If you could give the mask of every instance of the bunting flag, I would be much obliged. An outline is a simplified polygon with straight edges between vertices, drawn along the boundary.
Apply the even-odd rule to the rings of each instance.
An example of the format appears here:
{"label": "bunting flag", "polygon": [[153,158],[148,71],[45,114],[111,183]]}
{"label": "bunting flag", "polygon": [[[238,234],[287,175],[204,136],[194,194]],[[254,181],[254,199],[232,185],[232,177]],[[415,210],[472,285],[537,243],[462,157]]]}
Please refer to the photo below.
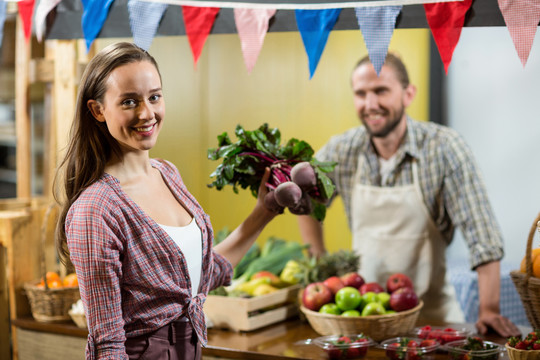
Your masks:
{"label": "bunting flag", "polygon": [[114,0],[82,0],[83,7],[82,22],[82,28],[87,47],[87,52],[90,48],[92,43],[96,38],[101,30],[104,23],[107,17],[110,7]]}
{"label": "bunting flag", "polygon": [[128,0],[128,9],[131,31],[133,35],[134,43],[143,49],[148,51],[156,34],[159,24],[169,4],[142,1],[138,0]]}
{"label": "bunting flag", "polygon": [[371,7],[359,7],[355,9],[356,17],[367,48],[370,59],[378,76],[384,63],[388,51],[388,47],[393,34],[397,17],[402,9],[402,5],[397,6]]}
{"label": "bunting flag", "polygon": [[34,8],[35,0],[21,0],[17,2],[18,6],[18,10],[22,21],[25,40],[28,42],[31,36],[32,23],[32,19]]}
{"label": "bunting flag", "polygon": [[424,4],[424,7],[428,23],[438,48],[441,59],[444,65],[446,74],[448,73],[448,69],[456,46],[459,40],[462,28],[464,24],[465,15],[472,4],[472,0],[464,0],[462,1],[448,2],[444,3]]}
{"label": "bunting flag", "polygon": [[46,18],[49,13],[56,7],[61,0],[40,0],[37,6],[35,11],[34,22],[36,37],[39,42],[42,42],[45,34],[46,26]]}
{"label": "bunting flag", "polygon": [[297,26],[302,38],[305,49],[308,56],[310,75],[310,80],[313,76],[327,41],[330,32],[333,28],[339,16],[341,9],[328,9],[326,10],[295,10]]}
{"label": "bunting flag", "polygon": [[277,11],[274,9],[258,9],[236,8],[235,7],[234,12],[235,23],[241,43],[241,45],[244,61],[249,74],[254,67],[262,47],[269,25],[269,21]]}
{"label": "bunting flag", "polygon": [[524,68],[526,65],[540,19],[540,2],[537,0],[522,0],[518,1],[508,0],[498,0],[498,4],[520,59]]}
{"label": "bunting flag", "polygon": [[3,30],[6,16],[6,12],[7,4],[4,0],[0,0],[0,48],[2,44],[3,34]]}
{"label": "bunting flag", "polygon": [[216,17],[220,9],[221,8],[205,7],[182,6],[182,10],[185,28],[189,43],[190,44],[194,60],[194,66],[196,66],[205,42],[210,32]]}

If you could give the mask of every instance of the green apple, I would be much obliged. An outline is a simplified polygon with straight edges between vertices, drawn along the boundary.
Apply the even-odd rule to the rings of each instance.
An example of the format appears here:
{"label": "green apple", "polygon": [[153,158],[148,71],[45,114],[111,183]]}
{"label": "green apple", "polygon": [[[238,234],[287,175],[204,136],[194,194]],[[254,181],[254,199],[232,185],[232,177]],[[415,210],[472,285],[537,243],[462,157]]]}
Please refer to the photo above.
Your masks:
{"label": "green apple", "polygon": [[373,292],[366,292],[363,296],[362,294],[362,299],[364,303],[364,304],[368,304],[372,302],[378,302],[379,300],[377,293]]}
{"label": "green apple", "polygon": [[341,314],[341,311],[335,303],[326,303],[328,304],[324,304],[319,310],[320,313],[330,314],[339,315]]}
{"label": "green apple", "polygon": [[361,313],[357,310],[347,310],[342,313],[341,316],[350,317],[357,317],[361,316]]}
{"label": "green apple", "polygon": [[362,296],[360,294],[359,290],[353,287],[344,287],[337,292],[335,296],[335,302],[340,310],[344,311],[356,309],[360,304],[362,300]]}
{"label": "green apple", "polygon": [[378,301],[386,308],[384,309],[389,309],[390,305],[389,306],[390,300],[390,294],[386,292],[382,292],[377,294]]}
{"label": "green apple", "polygon": [[362,311],[362,316],[377,315],[382,315],[386,313],[386,311],[384,307],[381,303],[377,302],[373,302],[366,304],[366,305]]}
{"label": "green apple", "polygon": [[387,315],[391,314],[395,314],[397,312],[393,310],[386,310],[385,314],[389,314]]}

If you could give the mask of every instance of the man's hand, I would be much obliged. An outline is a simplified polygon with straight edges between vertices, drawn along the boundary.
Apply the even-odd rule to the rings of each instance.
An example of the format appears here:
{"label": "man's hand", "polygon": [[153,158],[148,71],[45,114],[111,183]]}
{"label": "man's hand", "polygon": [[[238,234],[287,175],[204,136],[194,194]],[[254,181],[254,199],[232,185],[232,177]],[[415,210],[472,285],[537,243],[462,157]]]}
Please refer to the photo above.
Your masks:
{"label": "man's hand", "polygon": [[478,319],[476,323],[476,328],[480,334],[484,335],[491,329],[498,333],[501,336],[506,338],[508,337],[521,335],[520,331],[516,325],[512,323],[509,319],[503,316],[499,313],[494,311],[484,310],[479,315]]}
{"label": "man's hand", "polygon": [[475,325],[480,334],[486,334],[490,329],[496,331],[500,336],[507,337],[520,335],[519,329],[507,318],[500,314],[500,265],[499,261],[493,261],[478,266],[476,270],[478,274],[479,302],[479,312],[478,319]]}

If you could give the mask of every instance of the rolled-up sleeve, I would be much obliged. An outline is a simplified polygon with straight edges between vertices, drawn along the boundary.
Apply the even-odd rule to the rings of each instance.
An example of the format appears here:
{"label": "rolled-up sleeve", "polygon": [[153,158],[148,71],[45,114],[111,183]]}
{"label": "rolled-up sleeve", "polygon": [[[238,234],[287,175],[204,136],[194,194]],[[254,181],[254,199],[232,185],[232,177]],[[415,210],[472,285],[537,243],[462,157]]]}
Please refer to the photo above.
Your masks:
{"label": "rolled-up sleeve", "polygon": [[212,276],[209,277],[209,289],[211,290],[216,288],[220,286],[225,286],[230,285],[233,273],[233,269],[232,265],[226,258],[214,251],[212,251],[213,261],[212,272]]}
{"label": "rolled-up sleeve", "polygon": [[452,144],[460,149],[451,149],[447,152],[449,167],[447,177],[446,175],[443,190],[444,202],[449,215],[455,226],[461,230],[470,252],[470,264],[472,269],[484,263],[500,260],[504,254],[504,249],[501,231],[488,198],[486,188],[477,165],[467,144],[457,138]]}

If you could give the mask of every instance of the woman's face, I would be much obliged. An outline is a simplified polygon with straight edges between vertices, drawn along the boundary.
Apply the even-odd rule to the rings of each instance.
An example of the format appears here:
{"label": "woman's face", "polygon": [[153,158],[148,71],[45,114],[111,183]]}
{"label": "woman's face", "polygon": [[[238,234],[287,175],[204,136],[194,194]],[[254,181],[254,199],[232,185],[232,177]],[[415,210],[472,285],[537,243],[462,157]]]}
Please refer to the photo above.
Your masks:
{"label": "woman's face", "polygon": [[165,114],[165,107],[159,73],[153,64],[147,61],[141,61],[120,66],[113,70],[106,82],[107,87],[102,103],[92,99],[88,101],[88,106],[97,120],[101,122],[105,122],[110,133],[118,142],[123,152],[142,151],[147,151],[155,145]]}

